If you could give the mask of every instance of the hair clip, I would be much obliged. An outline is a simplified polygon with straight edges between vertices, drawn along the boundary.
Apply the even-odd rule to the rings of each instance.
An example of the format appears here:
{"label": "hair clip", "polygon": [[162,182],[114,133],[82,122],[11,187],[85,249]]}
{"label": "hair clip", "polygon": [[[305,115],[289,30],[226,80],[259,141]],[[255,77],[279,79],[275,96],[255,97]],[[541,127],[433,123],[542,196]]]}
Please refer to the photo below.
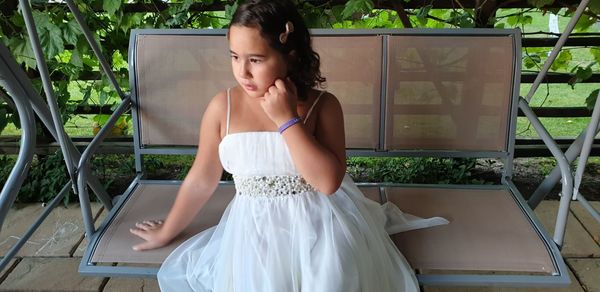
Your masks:
{"label": "hair clip", "polygon": [[287,21],[285,25],[285,32],[282,32],[279,37],[280,42],[284,45],[287,41],[288,35],[293,32],[294,32],[294,26],[292,22],[291,21]]}

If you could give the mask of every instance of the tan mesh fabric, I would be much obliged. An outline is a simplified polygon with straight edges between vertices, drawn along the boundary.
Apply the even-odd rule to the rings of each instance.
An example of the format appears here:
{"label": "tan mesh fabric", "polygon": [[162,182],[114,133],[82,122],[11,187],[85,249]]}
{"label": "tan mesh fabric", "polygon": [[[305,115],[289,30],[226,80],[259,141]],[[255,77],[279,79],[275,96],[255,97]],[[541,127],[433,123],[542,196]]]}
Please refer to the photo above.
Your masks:
{"label": "tan mesh fabric", "polygon": [[[136,189],[100,239],[97,247],[92,256],[92,262],[97,263],[138,263],[161,264],[170,252],[190,237],[206,229],[216,225],[219,221],[227,205],[233,197],[235,190],[233,185],[225,185],[219,186],[208,202],[200,211],[190,226],[168,246],[159,249],[137,252],[132,250],[132,246],[143,241],[128,231],[136,222],[144,220],[159,219],[165,219],[174,201],[180,185],[172,184],[168,185],[154,184],[139,184]],[[380,202],[378,187],[366,187],[361,189],[368,198]]]}
{"label": "tan mesh fabric", "polygon": [[235,80],[232,74],[228,44],[225,36],[191,36],[155,35],[151,36],[139,35],[137,43],[137,55],[135,60],[137,85],[137,98],[140,110],[141,140],[142,145],[197,145],[200,122],[204,111],[211,98],[221,91],[236,84]]}
{"label": "tan mesh fabric", "polygon": [[217,224],[227,205],[231,200],[235,191],[233,185],[219,186],[208,202],[201,210],[194,220],[171,244],[162,248],[140,252],[133,251],[131,246],[143,242],[140,238],[130,233],[129,229],[134,227],[136,222],[144,220],[165,219],[174,201],[180,185],[140,184],[136,189],[100,239],[98,246],[92,257],[92,262],[147,263],[162,263],[169,253],[187,239],[201,231]]}
{"label": "tan mesh fabric", "polygon": [[552,262],[545,246],[507,190],[452,189],[432,188],[385,188],[388,201],[394,202],[402,211],[422,217],[442,216],[451,222],[447,225],[406,232],[391,236],[399,249],[405,256],[413,268],[421,270],[484,271],[513,271],[549,274],[555,272]]}
{"label": "tan mesh fabric", "polygon": [[386,149],[468,150],[478,150],[501,151],[506,149],[507,133],[514,59],[513,39],[505,36],[492,37],[462,36],[391,36],[389,42],[389,59],[387,85]]}
{"label": "tan mesh fabric", "polygon": [[346,139],[346,148],[358,148],[377,149],[379,136],[381,86],[381,63],[382,41],[380,36],[341,36],[333,37],[317,36],[313,38],[314,49],[321,55],[321,72],[327,79],[326,90],[337,96],[343,107]]}

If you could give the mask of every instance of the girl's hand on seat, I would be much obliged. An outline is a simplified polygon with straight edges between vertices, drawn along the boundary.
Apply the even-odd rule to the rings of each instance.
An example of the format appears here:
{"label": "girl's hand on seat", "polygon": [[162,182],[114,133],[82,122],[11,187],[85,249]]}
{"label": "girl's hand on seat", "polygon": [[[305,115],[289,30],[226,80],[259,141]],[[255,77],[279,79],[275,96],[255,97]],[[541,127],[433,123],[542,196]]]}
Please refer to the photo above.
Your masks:
{"label": "girl's hand on seat", "polygon": [[132,248],[137,251],[140,251],[158,248],[164,246],[170,241],[164,237],[161,232],[164,222],[163,220],[147,220],[136,223],[135,228],[131,228],[130,232],[146,241],[142,243],[134,246]]}
{"label": "girl's hand on seat", "polygon": [[297,90],[293,82],[288,77],[286,80],[278,79],[275,82],[265,93],[261,102],[261,106],[267,115],[278,127],[293,118],[298,116],[296,107],[297,103]]}

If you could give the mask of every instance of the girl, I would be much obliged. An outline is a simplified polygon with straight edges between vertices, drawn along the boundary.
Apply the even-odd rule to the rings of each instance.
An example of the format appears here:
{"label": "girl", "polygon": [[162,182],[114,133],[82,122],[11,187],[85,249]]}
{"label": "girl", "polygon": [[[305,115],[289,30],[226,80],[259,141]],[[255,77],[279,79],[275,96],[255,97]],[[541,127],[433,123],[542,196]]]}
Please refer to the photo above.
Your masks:
{"label": "girl", "polygon": [[382,206],[366,198],[346,174],[343,116],[340,104],[333,94],[313,89],[325,81],[319,70],[319,56],[312,50],[308,31],[295,7],[288,1],[251,0],[239,6],[233,17],[228,34],[233,72],[238,85],[215,96],[207,107],[202,122],[197,156],[179,191],[176,201],[165,221],[143,221],[130,231],[146,241],[133,247],[137,251],[165,246],[189,224],[217,187],[223,168],[233,174],[237,193],[225,211],[218,225],[201,232],[181,245],[165,260],[158,274],[161,290],[169,291],[418,291],[418,284],[411,268],[388,236],[385,226],[397,230],[447,223],[441,218],[423,219],[405,218],[393,204],[387,203]]}

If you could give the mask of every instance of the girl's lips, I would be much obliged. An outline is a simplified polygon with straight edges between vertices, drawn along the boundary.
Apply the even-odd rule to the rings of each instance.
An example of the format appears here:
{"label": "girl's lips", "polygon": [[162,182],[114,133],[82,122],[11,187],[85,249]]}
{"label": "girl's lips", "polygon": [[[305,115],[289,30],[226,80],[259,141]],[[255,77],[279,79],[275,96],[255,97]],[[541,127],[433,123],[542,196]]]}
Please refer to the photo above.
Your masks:
{"label": "girl's lips", "polygon": [[255,85],[243,84],[243,86],[246,90],[251,91],[255,91],[257,90],[257,86]]}

